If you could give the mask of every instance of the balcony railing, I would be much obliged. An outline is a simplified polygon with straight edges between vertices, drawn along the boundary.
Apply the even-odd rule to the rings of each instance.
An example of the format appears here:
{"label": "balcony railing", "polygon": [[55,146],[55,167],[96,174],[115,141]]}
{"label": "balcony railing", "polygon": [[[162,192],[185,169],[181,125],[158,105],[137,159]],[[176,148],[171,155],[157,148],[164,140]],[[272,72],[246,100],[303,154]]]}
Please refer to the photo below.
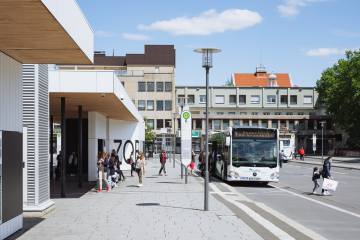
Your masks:
{"label": "balcony railing", "polygon": [[144,71],[142,70],[115,70],[115,74],[118,76],[128,77],[131,76],[140,77],[144,76]]}

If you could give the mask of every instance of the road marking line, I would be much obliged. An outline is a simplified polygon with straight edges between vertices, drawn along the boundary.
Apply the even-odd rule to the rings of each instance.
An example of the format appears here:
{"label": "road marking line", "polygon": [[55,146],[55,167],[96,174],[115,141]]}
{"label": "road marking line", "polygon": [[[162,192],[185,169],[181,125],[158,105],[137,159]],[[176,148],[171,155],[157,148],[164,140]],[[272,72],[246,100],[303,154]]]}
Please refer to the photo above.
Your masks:
{"label": "road marking line", "polygon": [[287,192],[291,194],[308,200],[314,202],[328,207],[334,209],[351,215],[356,217],[360,218],[360,215],[355,213],[350,212],[346,210],[342,209],[338,207],[333,206],[329,204],[321,202],[322,201],[315,200],[301,195],[281,188],[270,184],[269,185],[273,187],[281,190],[285,192]]}
{"label": "road marking line", "polygon": [[[291,226],[305,235],[313,239],[326,240],[326,238],[325,238],[311,230],[307,228],[293,220],[289,218],[274,210],[262,203],[259,203],[255,202],[256,205],[271,214],[285,223]],[[246,197],[234,188],[224,183],[220,183],[226,187],[232,192],[237,194],[240,198],[247,199],[246,201],[250,202],[254,202],[252,200]]]}
{"label": "road marking line", "polygon": [[254,211],[250,208],[245,205],[230,198],[226,197],[226,195],[219,190],[213,183],[209,183],[210,187],[223,198],[228,201],[235,205],[241,209],[257,222],[274,234],[277,237],[282,240],[293,239],[295,239],[294,238],[270,222]]}

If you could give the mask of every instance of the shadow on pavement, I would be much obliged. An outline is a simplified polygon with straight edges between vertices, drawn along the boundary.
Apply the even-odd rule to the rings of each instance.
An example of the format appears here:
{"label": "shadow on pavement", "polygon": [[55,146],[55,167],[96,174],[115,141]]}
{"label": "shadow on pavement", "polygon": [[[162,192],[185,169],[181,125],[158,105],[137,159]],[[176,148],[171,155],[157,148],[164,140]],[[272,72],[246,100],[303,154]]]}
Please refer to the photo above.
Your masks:
{"label": "shadow on pavement", "polygon": [[44,218],[34,217],[32,218],[23,218],[23,228],[11,235],[5,240],[13,240],[18,238],[22,236],[24,233],[44,220],[45,220]]}
{"label": "shadow on pavement", "polygon": [[[69,174],[66,180],[66,198],[80,198],[96,186],[96,182],[91,182],[87,181],[88,177],[88,175],[87,174],[83,174],[82,188],[78,188],[78,176],[72,176],[72,178]],[[50,183],[50,198],[52,199],[61,198],[61,180],[51,180]]]}

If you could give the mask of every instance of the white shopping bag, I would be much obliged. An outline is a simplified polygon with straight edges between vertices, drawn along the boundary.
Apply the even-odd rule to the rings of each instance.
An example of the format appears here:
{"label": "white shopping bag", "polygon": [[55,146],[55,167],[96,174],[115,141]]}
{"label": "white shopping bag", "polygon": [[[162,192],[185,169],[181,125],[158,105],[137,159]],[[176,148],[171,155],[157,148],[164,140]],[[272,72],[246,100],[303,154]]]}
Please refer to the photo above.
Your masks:
{"label": "white shopping bag", "polygon": [[325,178],[323,182],[323,184],[322,188],[325,190],[331,191],[335,191],[337,187],[338,183],[337,181],[332,180]]}

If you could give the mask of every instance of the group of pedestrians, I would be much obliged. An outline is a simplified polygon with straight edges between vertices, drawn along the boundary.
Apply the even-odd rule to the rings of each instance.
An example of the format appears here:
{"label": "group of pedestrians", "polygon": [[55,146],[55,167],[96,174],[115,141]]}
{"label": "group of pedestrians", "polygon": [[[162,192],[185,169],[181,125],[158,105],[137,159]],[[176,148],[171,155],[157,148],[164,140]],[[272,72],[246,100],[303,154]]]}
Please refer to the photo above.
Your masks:
{"label": "group of pedestrians", "polygon": [[115,188],[120,181],[125,181],[126,178],[123,173],[120,169],[121,162],[114,148],[111,153],[102,151],[99,152],[97,164],[98,166],[98,174],[99,188],[98,193],[102,192],[103,179],[105,180],[106,190],[106,191],[110,191],[110,188]]}

